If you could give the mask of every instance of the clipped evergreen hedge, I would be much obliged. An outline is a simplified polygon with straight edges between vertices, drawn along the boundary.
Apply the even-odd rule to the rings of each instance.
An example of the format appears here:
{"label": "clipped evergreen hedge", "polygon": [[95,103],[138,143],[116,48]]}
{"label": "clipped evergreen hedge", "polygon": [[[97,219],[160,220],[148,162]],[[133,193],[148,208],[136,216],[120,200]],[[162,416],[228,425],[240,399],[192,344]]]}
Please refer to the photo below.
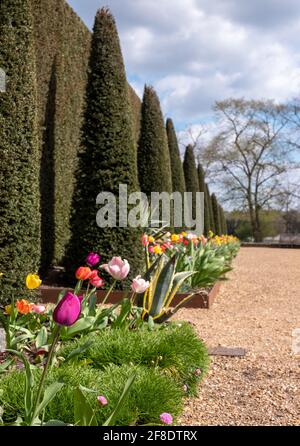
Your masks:
{"label": "clipped evergreen hedge", "polygon": [[205,186],[207,201],[208,205],[209,219],[209,224],[210,222],[209,229],[214,233],[215,233],[215,229],[213,211],[211,197],[208,185],[206,182]]}
{"label": "clipped evergreen hedge", "polygon": [[213,193],[211,197],[213,213],[214,220],[215,232],[217,235],[221,235],[222,233],[222,229],[220,217],[219,206],[217,199],[215,194]]}
{"label": "clipped evergreen hedge", "polygon": [[117,199],[120,184],[127,184],[129,193],[138,191],[136,148],[134,140],[131,111],[124,65],[116,25],[113,17],[109,11],[104,8],[97,12],[94,28],[89,66],[89,75],[86,92],[83,122],[81,147],[78,158],[78,166],[75,173],[76,181],[72,205],[71,229],[72,233],[65,261],[68,272],[72,278],[75,269],[85,258],[88,251],[97,251],[101,253],[103,262],[109,260],[113,256],[118,255],[128,260],[131,266],[131,275],[136,274],[140,270],[142,254],[140,243],[140,232],[133,228],[109,227],[103,228],[97,227],[96,216],[99,208],[96,204],[97,195],[103,191],[113,193]]}
{"label": "clipped evergreen hedge", "polygon": [[205,175],[204,170],[201,164],[199,162],[198,169],[199,190],[204,193],[204,234],[207,235],[210,229],[211,224],[210,221],[210,217],[209,200],[207,188],[205,182]]}
{"label": "clipped evergreen hedge", "polygon": [[25,277],[28,273],[37,271],[40,261],[40,206],[39,183],[39,154],[37,114],[36,78],[31,3],[27,0],[5,0],[0,3],[0,66],[6,73],[6,93],[0,93],[0,157],[1,161],[0,170],[0,272],[4,273],[0,289],[0,297],[2,301],[9,300],[14,289],[24,291]]}
{"label": "clipped evergreen hedge", "polygon": [[88,59],[91,35],[88,29],[64,0],[31,0],[33,8],[35,44],[38,91],[39,123],[41,162],[41,202],[42,224],[42,270],[45,271],[52,264],[57,264],[63,257],[66,244],[70,236],[69,222],[74,184],[74,175],[79,144],[82,112],[87,75]]}
{"label": "clipped evergreen hedge", "polygon": [[166,129],[168,141],[169,153],[171,166],[172,182],[172,192],[179,192],[183,194],[185,191],[185,181],[182,163],[179,149],[178,142],[174,126],[172,119],[168,118],[166,122]]}
{"label": "clipped evergreen hedge", "polygon": [[[41,182],[42,240],[42,266],[44,271],[52,264],[60,263],[65,253],[65,249],[70,237],[70,217],[74,187],[74,179],[80,142],[80,131],[81,127],[91,41],[91,32],[68,4],[65,0],[31,0],[33,12],[38,94],[38,105],[41,163]],[[141,101],[129,85],[129,96],[132,109],[132,120],[136,143],[139,137]]]}
{"label": "clipped evergreen hedge", "polygon": [[138,149],[138,168],[139,182],[141,190],[150,197],[151,192],[172,192],[172,177],[169,151],[165,127],[159,99],[154,89],[150,86],[145,85],[141,116],[141,128]]}
{"label": "clipped evergreen hedge", "polygon": [[199,192],[199,181],[194,152],[192,145],[188,145],[186,148],[183,164],[184,175],[185,177],[186,191],[192,193],[192,218],[195,219],[196,217],[196,193]]}

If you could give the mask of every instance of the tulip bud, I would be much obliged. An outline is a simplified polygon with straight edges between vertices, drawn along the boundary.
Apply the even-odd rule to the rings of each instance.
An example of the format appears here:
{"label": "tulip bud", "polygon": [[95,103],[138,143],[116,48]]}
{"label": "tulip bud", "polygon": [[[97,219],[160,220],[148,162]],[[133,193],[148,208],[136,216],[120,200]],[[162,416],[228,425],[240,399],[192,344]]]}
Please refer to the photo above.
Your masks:
{"label": "tulip bud", "polygon": [[28,274],[26,278],[26,285],[28,289],[35,289],[39,287],[41,285],[42,281],[38,275],[36,274]]}
{"label": "tulip bud", "polygon": [[96,276],[91,279],[90,280],[90,284],[95,287],[98,288],[103,287],[104,283],[104,280],[100,277],[98,275]]}
{"label": "tulip bud", "polygon": [[143,293],[148,289],[150,285],[149,281],[145,281],[139,274],[135,279],[133,279],[131,286],[131,288],[134,292],[139,294],[142,293]]}
{"label": "tulip bud", "polygon": [[90,253],[89,253],[86,259],[86,263],[90,266],[92,267],[97,265],[98,264],[100,260],[100,256],[96,253],[92,252]]}
{"label": "tulip bud", "polygon": [[64,326],[70,326],[74,324],[78,319],[80,315],[81,311],[81,303],[78,297],[70,292],[67,292],[65,295],[57,305],[53,313],[53,320],[58,324]]}
{"label": "tulip bud", "polygon": [[130,270],[130,266],[127,260],[122,260],[121,257],[113,257],[111,261],[107,264],[101,266],[104,270],[110,274],[115,280],[125,280],[128,275]]}
{"label": "tulip bud", "polygon": [[43,314],[46,310],[46,306],[44,305],[39,305],[41,304],[37,305],[33,304],[32,309],[33,312],[39,314]]}
{"label": "tulip bud", "polygon": [[23,299],[16,301],[16,307],[19,313],[25,315],[32,312],[33,304],[29,303],[27,300]]}
{"label": "tulip bud", "polygon": [[173,422],[173,418],[171,414],[167,413],[163,413],[160,415],[160,419],[163,424],[167,425],[171,425]]}
{"label": "tulip bud", "polygon": [[91,276],[92,272],[90,268],[88,267],[79,267],[76,271],[75,275],[78,280],[88,280]]}
{"label": "tulip bud", "polygon": [[98,401],[101,406],[106,406],[108,403],[107,399],[103,396],[101,395],[102,396],[98,396],[97,399]]}
{"label": "tulip bud", "polygon": [[149,240],[148,235],[144,234],[141,239],[142,241],[143,246],[147,246],[149,244]]}

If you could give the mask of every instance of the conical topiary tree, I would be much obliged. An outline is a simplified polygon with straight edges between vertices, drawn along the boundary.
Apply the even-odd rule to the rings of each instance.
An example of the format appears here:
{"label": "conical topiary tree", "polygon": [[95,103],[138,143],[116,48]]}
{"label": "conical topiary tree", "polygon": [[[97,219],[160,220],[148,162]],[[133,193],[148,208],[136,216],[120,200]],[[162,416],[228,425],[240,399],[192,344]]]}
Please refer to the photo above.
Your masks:
{"label": "conical topiary tree", "polygon": [[215,232],[217,235],[221,235],[222,231],[220,219],[219,206],[217,199],[215,194],[213,193],[211,197],[213,213],[214,220]]}
{"label": "conical topiary tree", "polygon": [[138,148],[138,168],[139,182],[141,190],[150,198],[151,192],[172,192],[172,179],[170,159],[166,131],[164,125],[164,121],[158,96],[152,87],[146,85],[144,91],[142,107],[141,130]]}
{"label": "conical topiary tree", "polygon": [[78,163],[71,221],[72,234],[65,263],[72,275],[74,268],[83,261],[88,251],[99,251],[104,261],[116,254],[130,261],[133,274],[138,271],[141,264],[140,232],[135,229],[115,227],[99,228],[96,222],[96,215],[99,208],[96,204],[96,197],[103,191],[113,193],[117,199],[120,184],[126,184],[130,193],[138,190],[138,184],[136,154],[131,117],[125,70],[115,21],[109,10],[103,8],[97,12],[93,32],[89,68],[89,75],[86,93],[86,100],[82,133],[82,144]]}
{"label": "conical topiary tree", "polygon": [[215,232],[215,228],[213,212],[212,203],[210,194],[208,185],[205,182],[205,186],[207,201],[208,205],[209,221],[209,231],[212,231],[214,234]]}
{"label": "conical topiary tree", "polygon": [[207,194],[207,188],[205,182],[205,175],[204,170],[201,164],[199,162],[198,168],[198,172],[199,188],[200,192],[204,193],[204,234],[207,235],[210,229],[210,221],[209,202],[209,198]]}
{"label": "conical topiary tree", "polygon": [[0,272],[4,274],[0,281],[0,294],[2,301],[9,300],[14,289],[18,287],[18,297],[22,297],[22,288],[25,289],[25,277],[28,273],[38,271],[40,256],[39,156],[37,130],[37,109],[35,63],[32,22],[31,2],[27,0],[6,0],[0,2],[0,67],[6,74],[6,92],[0,92],[0,230]]}
{"label": "conical topiary tree", "polygon": [[192,193],[192,218],[195,219],[196,217],[196,193],[199,192],[199,185],[198,174],[195,160],[194,153],[192,145],[188,145],[186,148],[183,164],[183,168],[185,177],[186,191]]}
{"label": "conical topiary tree", "polygon": [[185,181],[182,163],[176,134],[174,126],[172,119],[168,118],[166,122],[166,129],[168,141],[169,153],[171,166],[172,180],[172,192],[179,192],[183,194],[185,191]]}
{"label": "conical topiary tree", "polygon": [[219,206],[220,222],[221,224],[222,234],[227,234],[227,224],[225,216],[223,207],[220,204]]}

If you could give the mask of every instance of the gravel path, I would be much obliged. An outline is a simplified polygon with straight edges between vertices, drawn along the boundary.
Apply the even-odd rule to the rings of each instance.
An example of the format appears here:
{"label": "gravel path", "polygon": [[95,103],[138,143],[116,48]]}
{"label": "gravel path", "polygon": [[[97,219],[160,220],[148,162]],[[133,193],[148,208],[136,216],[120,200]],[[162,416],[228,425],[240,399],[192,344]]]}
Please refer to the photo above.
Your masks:
{"label": "gravel path", "polygon": [[184,414],[178,422],[182,425],[300,425],[300,357],[292,353],[292,331],[300,326],[300,250],[261,248],[242,248],[234,263],[234,269],[229,275],[230,280],[222,284],[221,290],[211,310],[198,310],[184,309],[179,312],[177,318],[191,321],[195,326],[199,335],[209,347],[223,346],[228,347],[241,347],[247,349],[247,354],[244,358],[221,357],[212,357],[210,372],[200,386],[198,399],[187,399]]}

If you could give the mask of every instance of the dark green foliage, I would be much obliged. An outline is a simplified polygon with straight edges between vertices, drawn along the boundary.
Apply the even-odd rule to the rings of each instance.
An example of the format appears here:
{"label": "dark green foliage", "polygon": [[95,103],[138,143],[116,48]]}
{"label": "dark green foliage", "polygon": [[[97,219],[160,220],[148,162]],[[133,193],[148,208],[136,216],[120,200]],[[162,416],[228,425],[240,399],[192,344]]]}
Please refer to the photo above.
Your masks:
{"label": "dark green foliage", "polygon": [[103,260],[107,260],[114,255],[121,255],[129,261],[134,275],[139,269],[142,251],[140,247],[140,235],[138,231],[132,228],[98,228],[96,221],[96,216],[98,209],[96,202],[97,195],[103,191],[112,192],[116,197],[119,192],[119,184],[127,184],[129,193],[138,191],[138,184],[136,162],[136,151],[133,134],[131,109],[129,103],[128,90],[124,66],[119,39],[114,19],[110,12],[104,8],[97,12],[95,21],[90,60],[90,70],[86,94],[86,103],[82,133],[82,145],[79,155],[79,162],[76,174],[76,183],[73,201],[73,212],[71,221],[72,233],[66,260],[67,271],[72,275],[74,270],[84,259],[88,251],[97,251],[102,254]]}
{"label": "dark green foliage", "polygon": [[205,180],[205,175],[204,170],[201,164],[199,162],[198,169],[199,190],[204,193],[204,234],[207,235],[210,229],[210,216],[209,203],[209,199],[206,185]]}
{"label": "dark green foliage", "polygon": [[214,220],[215,232],[217,235],[221,235],[222,231],[220,217],[219,209],[219,205],[215,194],[212,194],[211,198],[212,204],[213,214]]}
{"label": "dark green foliage", "polygon": [[[42,266],[45,271],[51,263],[56,264],[60,262],[64,255],[66,245],[70,236],[70,227],[69,223],[74,185],[74,174],[76,167],[77,154],[80,144],[80,131],[82,123],[82,114],[87,78],[87,72],[91,40],[91,33],[81,20],[64,0],[31,0],[33,10],[37,76],[39,119],[41,160],[42,226]],[[138,141],[141,102],[131,87],[129,87],[130,97],[132,108],[134,131]]]}
{"label": "dark green foliage", "polygon": [[227,234],[227,224],[224,212],[224,210],[221,205],[220,207],[219,205],[220,220],[222,232],[222,234]]}
{"label": "dark green foliage", "polygon": [[37,64],[37,73],[40,139],[41,163],[41,200],[42,222],[42,266],[44,271],[53,263],[58,263],[63,256],[66,244],[70,235],[69,221],[74,182],[74,174],[76,163],[76,157],[79,145],[82,107],[87,75],[88,57],[90,45],[90,32],[64,0],[31,0],[33,9],[34,19],[35,48]]}
{"label": "dark green foliage", "polygon": [[184,175],[185,177],[186,191],[192,193],[193,200],[192,203],[192,218],[195,219],[196,217],[196,193],[199,192],[199,185],[198,174],[194,154],[193,147],[189,144],[186,149],[183,164]]}
{"label": "dark green foliage", "polygon": [[161,110],[159,99],[153,88],[149,86],[145,86],[142,107],[141,130],[138,148],[138,172],[141,191],[145,193],[150,197],[151,192],[172,192],[172,186],[171,169],[168,145],[163,116]]}
{"label": "dark green foliage", "polygon": [[168,118],[166,122],[166,129],[168,141],[169,153],[171,166],[172,180],[172,192],[179,192],[183,194],[185,191],[185,181],[182,163],[176,134],[172,119]]}
{"label": "dark green foliage", "polygon": [[215,233],[215,229],[213,213],[212,203],[210,194],[208,185],[206,184],[205,183],[206,197],[208,206],[209,218],[209,230],[210,230],[214,233]]}
{"label": "dark green foliage", "polygon": [[199,339],[192,327],[188,323],[176,324],[171,324],[160,326],[154,331],[150,331],[146,323],[144,328],[137,331],[119,330],[115,329],[111,330],[102,331],[96,334],[89,335],[77,341],[72,342],[65,346],[60,353],[61,356],[67,357],[70,352],[90,339],[94,341],[93,345],[81,355],[79,359],[91,361],[91,366],[97,368],[101,369],[111,363],[118,365],[131,363],[151,367],[158,367],[165,373],[172,376],[178,381],[180,385],[187,384],[191,392],[195,392],[196,388],[196,384],[199,378],[194,373],[195,369],[199,368],[205,373],[208,367],[209,361],[206,347]]}
{"label": "dark green foliage", "polygon": [[[45,421],[54,419],[73,424],[74,420],[73,400],[74,390],[79,384],[96,391],[96,393],[85,393],[95,411],[98,424],[102,425],[114,409],[128,378],[136,373],[137,377],[117,418],[116,425],[125,426],[133,424],[160,423],[159,417],[162,412],[172,413],[175,417],[180,414],[182,407],[182,391],[171,377],[163,375],[153,368],[126,365],[120,366],[112,365],[106,366],[104,370],[96,370],[88,366],[74,363],[52,371],[48,378],[48,384],[54,381],[62,380],[66,383],[61,390],[47,408],[45,412]],[[17,371],[9,374],[0,381],[0,388],[3,392],[0,396],[0,404],[4,410],[3,419],[7,422],[14,421],[18,415],[23,415],[24,411],[24,372]],[[107,399],[109,404],[105,407],[101,407],[97,401],[97,395],[104,395]]]}
{"label": "dark green foliage", "polygon": [[0,67],[6,72],[7,78],[6,93],[0,93],[0,244],[0,271],[5,274],[0,289],[2,299],[9,300],[11,291],[15,288],[24,291],[25,276],[30,272],[36,271],[39,265],[40,259],[39,155],[37,124],[37,109],[35,63],[33,40],[32,15],[30,2],[26,0],[8,0],[0,2]]}
{"label": "dark green foliage", "polygon": [[141,118],[141,101],[140,99],[132,87],[129,84],[129,90],[128,88],[132,115],[133,128],[134,132],[134,137],[136,145],[138,144],[140,134]]}

